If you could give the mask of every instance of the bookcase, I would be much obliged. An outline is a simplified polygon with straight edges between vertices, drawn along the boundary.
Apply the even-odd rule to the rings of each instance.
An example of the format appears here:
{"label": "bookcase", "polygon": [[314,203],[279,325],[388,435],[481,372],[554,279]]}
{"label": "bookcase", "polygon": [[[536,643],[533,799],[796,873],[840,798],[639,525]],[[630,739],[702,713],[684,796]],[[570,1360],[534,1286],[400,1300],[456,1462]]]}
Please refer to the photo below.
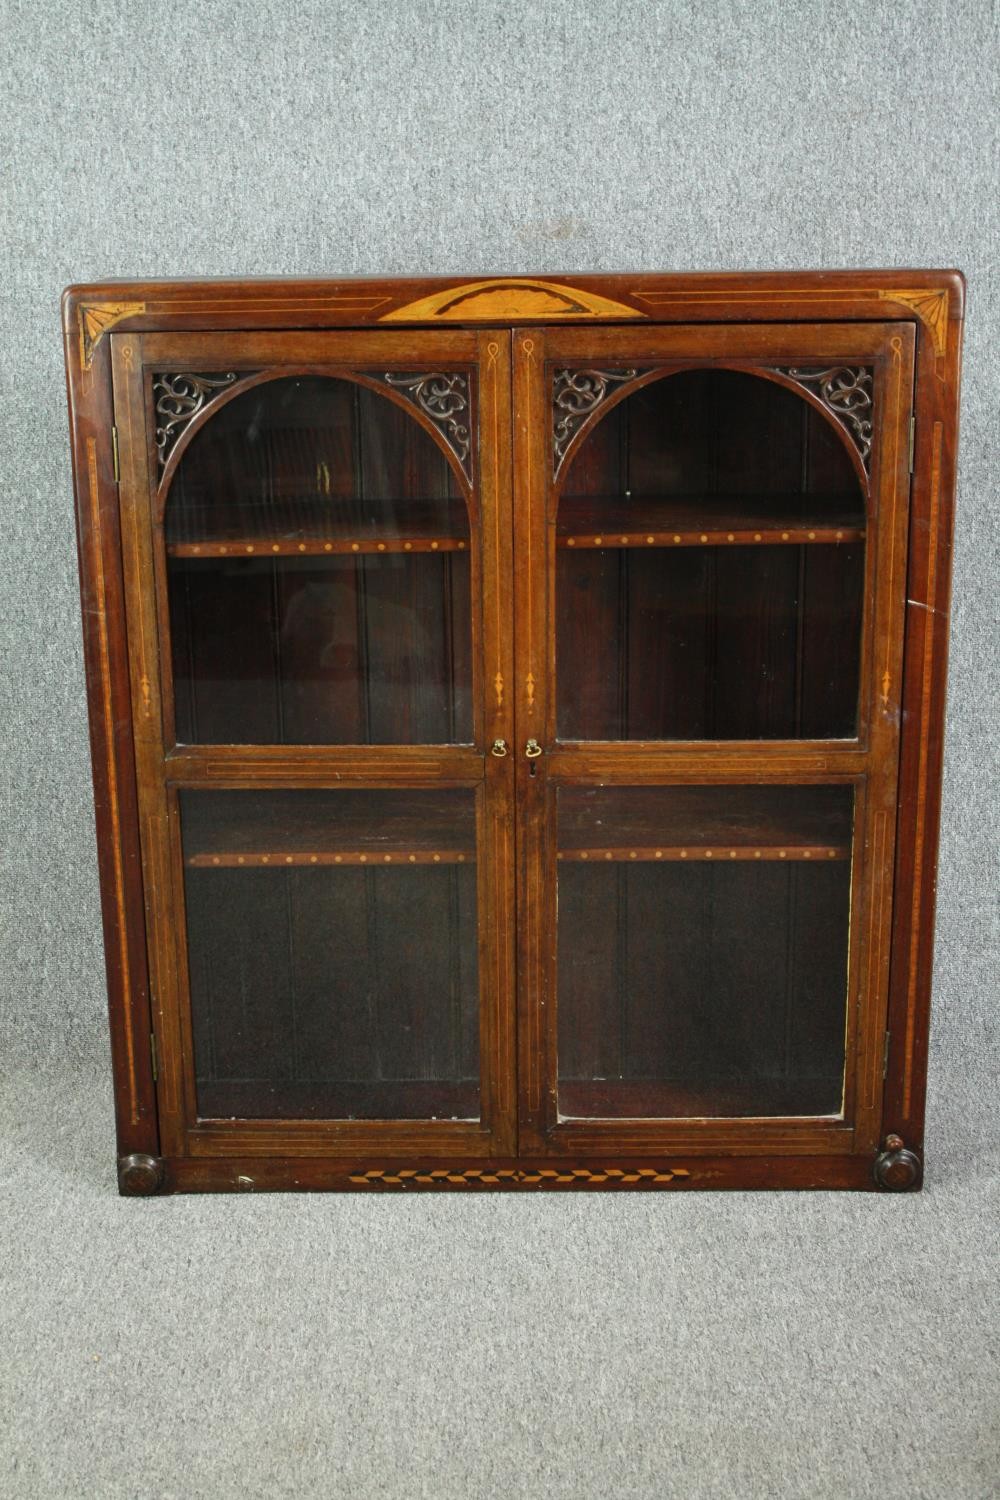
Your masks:
{"label": "bookcase", "polygon": [[963,286],[956,271],[534,278],[112,283],[69,288],[64,314],[122,1193],[293,1188],[377,1191],[798,1187],[909,1189],[920,1187]]}

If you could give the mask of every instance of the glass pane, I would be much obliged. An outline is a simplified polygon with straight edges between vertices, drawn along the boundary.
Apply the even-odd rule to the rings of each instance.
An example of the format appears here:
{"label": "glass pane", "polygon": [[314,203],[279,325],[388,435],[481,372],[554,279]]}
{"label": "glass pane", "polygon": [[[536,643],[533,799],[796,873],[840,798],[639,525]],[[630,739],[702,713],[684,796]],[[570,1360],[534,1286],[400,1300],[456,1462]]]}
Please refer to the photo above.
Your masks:
{"label": "glass pane", "polygon": [[467,507],[445,455],[415,420],[386,397],[351,381],[287,376],[255,386],[223,407],[190,442],[174,475],[165,518],[177,741],[184,743],[469,743],[472,739],[469,525]]}
{"label": "glass pane", "polygon": [[479,1094],[475,791],[351,790],[185,792],[180,793],[192,1016],[199,1114],[206,1117],[479,1118]]}
{"label": "glass pane", "polygon": [[861,488],[842,441],[810,403],[773,381],[726,370],[696,370],[660,379],[618,404],[598,423],[570,464],[557,513],[557,732],[563,740],[806,738],[850,737],[856,733],[864,564],[865,507]]}
{"label": "glass pane", "polygon": [[562,788],[558,794],[558,1007],[559,1109],[562,1116],[641,1117],[840,1114],[844,1073],[853,788],[844,786],[793,787],[677,786],[649,788]]}

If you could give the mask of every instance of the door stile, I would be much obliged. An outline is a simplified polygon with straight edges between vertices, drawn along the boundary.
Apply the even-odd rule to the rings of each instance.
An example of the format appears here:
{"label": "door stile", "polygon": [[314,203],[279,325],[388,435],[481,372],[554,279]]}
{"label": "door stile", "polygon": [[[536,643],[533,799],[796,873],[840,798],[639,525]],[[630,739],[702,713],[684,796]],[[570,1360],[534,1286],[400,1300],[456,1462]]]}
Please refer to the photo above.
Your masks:
{"label": "door stile", "polygon": [[[481,896],[479,938],[485,983],[481,1025],[481,1044],[484,1123],[493,1129],[495,1155],[513,1155],[517,1153],[515,900],[516,852],[514,800],[514,618],[511,581],[513,576],[512,459],[509,438],[511,414],[511,333],[491,330],[477,334],[480,394],[479,467],[481,534],[481,614],[483,634],[478,679],[482,686],[483,739],[478,748],[482,759],[484,787],[478,802],[477,819],[482,854],[477,881]],[[500,745],[507,747],[504,755],[492,753]]]}
{"label": "door stile", "polygon": [[[170,652],[162,576],[157,584],[156,470],[146,408],[150,353],[141,334],[110,337],[121,465],[120,504],[140,822],[163,1155],[229,1152],[238,1135],[245,1149],[281,1153],[292,1139],[301,1150],[421,1150],[433,1154],[512,1155],[516,1150],[514,974],[514,757],[489,754],[493,741],[513,742],[513,623],[511,601],[510,334],[485,329],[463,337],[479,409],[472,485],[477,489],[471,552],[474,744],[377,746],[174,745],[166,702]],[[185,789],[307,789],[323,786],[442,788],[465,786],[476,793],[478,940],[480,971],[480,1120],[473,1122],[256,1120],[199,1123],[196,1102],[178,792]],[[327,363],[341,365],[351,358],[356,335],[322,336]],[[389,364],[404,338],[395,332],[362,338],[368,361],[376,347]],[[212,336],[191,335],[191,358],[206,368],[214,353]],[[405,335],[408,363],[413,364],[416,343],[426,341],[431,364],[440,335]],[[186,338],[173,338],[174,358],[184,353]],[[452,332],[444,337],[449,350],[458,342]]]}
{"label": "door stile", "polygon": [[152,1024],[157,1060],[157,1090],[163,1155],[182,1153],[189,1089],[184,1066],[184,1035],[177,997],[182,981],[177,942],[178,918],[168,790],[164,772],[162,698],[153,558],[151,545],[145,388],[141,335],[111,336],[114,403],[119,436],[120,485],[119,491],[127,621],[129,625],[133,723],[150,974]]}
{"label": "door stile", "polygon": [[[555,931],[554,891],[545,873],[550,850],[554,849],[554,811],[547,789],[550,746],[546,734],[550,713],[547,663],[548,615],[547,461],[548,449],[544,402],[544,330],[514,330],[512,357],[515,549],[519,561],[514,576],[516,663],[516,771],[518,874],[518,1082],[521,1153],[544,1152],[548,1122],[554,1108],[554,1009],[547,990],[551,956],[547,950]],[[529,740],[543,752],[528,758]]]}
{"label": "door stile", "polygon": [[909,430],[913,403],[915,331],[913,323],[900,323],[888,338],[888,357],[881,365],[877,431],[873,440],[872,514],[878,518],[876,572],[868,667],[869,766],[866,789],[865,870],[857,911],[865,913],[867,943],[863,982],[859,982],[855,1039],[855,1150],[871,1152],[879,1140],[889,994],[889,966],[893,924],[893,896],[896,852],[895,837],[899,770],[904,626],[906,607],[906,564],[910,498]]}

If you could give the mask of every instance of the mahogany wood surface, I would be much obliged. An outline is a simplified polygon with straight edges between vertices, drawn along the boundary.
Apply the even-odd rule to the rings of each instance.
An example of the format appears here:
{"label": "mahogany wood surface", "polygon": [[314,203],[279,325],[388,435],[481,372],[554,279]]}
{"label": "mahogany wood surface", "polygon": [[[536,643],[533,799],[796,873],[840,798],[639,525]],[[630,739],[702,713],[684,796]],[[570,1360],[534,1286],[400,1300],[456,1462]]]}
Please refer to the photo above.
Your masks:
{"label": "mahogany wood surface", "polygon": [[[64,323],[122,1192],[336,1188],[368,1191],[920,1186],[964,283],[958,272],[889,271],[228,282],[106,282],[67,290]],[[441,1076],[459,1032],[421,1033],[417,1078],[369,1088],[346,1067],[336,1119],[320,1086],[282,1083],[276,1112],[234,1072],[203,1119],[195,1090],[196,1019],[185,952],[189,881],[281,880],[315,915],[322,880],[370,882],[368,856],[446,881],[475,881],[480,986],[477,1079]],[[819,1057],[812,1097],[804,1081],[713,1079],[708,1056],[690,1078],[598,1079],[604,993],[580,994],[579,1056],[559,1096],[556,872],[592,881],[598,855],[620,910],[642,911],[642,870],[686,900],[688,843],[702,861],[733,859],[725,878],[778,881],[793,912],[795,883],[848,880],[851,917],[844,1096],[831,1112],[831,1036],[786,1034],[785,1054]],[[243,613],[245,669],[229,651],[211,663],[213,572],[243,557],[243,575],[310,599],[330,569],[398,566],[427,583],[412,607],[445,623],[426,663],[470,683],[467,732],[454,691],[427,717],[431,679],[413,678],[412,707],[363,705],[357,731],[328,706],[308,661],[285,653],[284,743],[270,720],[233,743],[220,697],[203,692],[196,711],[215,731],[192,730],[190,662],[205,662],[205,680],[255,681],[270,626],[267,597]],[[392,409],[400,443],[422,428],[448,479],[409,464],[406,517],[387,491],[353,516],[289,492],[285,510],[233,516],[216,479],[171,513],[170,497],[222,414],[278,378],[352,381],[361,401]],[[781,595],[811,599],[825,637],[800,614],[766,626],[788,642],[768,707],[737,668],[717,681],[708,718],[692,663],[644,663],[623,645],[654,606],[664,565],[676,569],[670,598],[739,597],[764,621]],[[555,792],[606,786],[656,799],[657,789],[854,787],[853,830],[777,820],[676,830],[645,814],[614,838],[559,835]],[[336,787],[474,797],[475,829],[413,819],[313,838],[307,819],[182,831],[182,799],[203,794],[336,795]],[[684,473],[666,490],[658,476],[656,404],[679,372],[724,399],[736,454],[773,420],[772,450],[786,442],[780,423],[804,422],[797,472]],[[158,443],[154,380],[168,371],[234,379],[209,388],[195,414]],[[458,375],[473,411],[467,440],[412,395],[416,377],[435,370]],[[871,373],[870,431],[824,393],[820,374],[842,368]],[[558,371],[610,371],[609,394],[588,413],[553,403]],[[169,641],[180,610],[172,579],[205,579],[202,644]],[[857,608],[862,641],[854,723],[850,634],[836,612]],[[661,1046],[655,1011],[632,1017],[635,1057]],[[586,672],[587,642],[618,641],[616,669]],[[594,576],[560,625],[560,579]],[[556,716],[561,669],[577,708],[563,730]],[[313,997],[312,1045],[323,1049],[322,984]],[[336,1055],[363,1060],[368,1042],[342,1034]],[[772,648],[734,639],[709,661]],[[815,952],[844,953],[838,917]],[[595,931],[599,906],[589,897],[574,926]],[[413,667],[390,665],[399,638],[386,636],[386,682]],[[630,957],[620,941],[606,960],[627,978]],[[343,463],[315,479],[332,501]],[[842,701],[834,705],[815,662],[826,661]],[[677,705],[674,737],[661,738],[667,699]],[[728,399],[749,376],[760,377],[747,403]],[[397,745],[385,738],[398,713],[410,720]]]}

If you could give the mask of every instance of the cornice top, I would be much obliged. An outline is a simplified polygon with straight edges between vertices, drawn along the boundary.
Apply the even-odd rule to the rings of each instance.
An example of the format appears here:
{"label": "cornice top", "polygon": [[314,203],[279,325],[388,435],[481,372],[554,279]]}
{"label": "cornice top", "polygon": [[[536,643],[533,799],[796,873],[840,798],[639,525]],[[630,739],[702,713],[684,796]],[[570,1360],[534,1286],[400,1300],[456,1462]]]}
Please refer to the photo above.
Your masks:
{"label": "cornice top", "polygon": [[65,332],[77,342],[80,369],[87,371],[106,332],[145,331],[401,326],[438,326],[650,322],[853,320],[908,316],[919,319],[939,360],[947,353],[949,323],[962,319],[965,283],[960,271],[882,270],[821,272],[614,273],[605,275],[509,275],[473,280],[445,277],[133,281],[114,281],[68,287],[63,300]]}

